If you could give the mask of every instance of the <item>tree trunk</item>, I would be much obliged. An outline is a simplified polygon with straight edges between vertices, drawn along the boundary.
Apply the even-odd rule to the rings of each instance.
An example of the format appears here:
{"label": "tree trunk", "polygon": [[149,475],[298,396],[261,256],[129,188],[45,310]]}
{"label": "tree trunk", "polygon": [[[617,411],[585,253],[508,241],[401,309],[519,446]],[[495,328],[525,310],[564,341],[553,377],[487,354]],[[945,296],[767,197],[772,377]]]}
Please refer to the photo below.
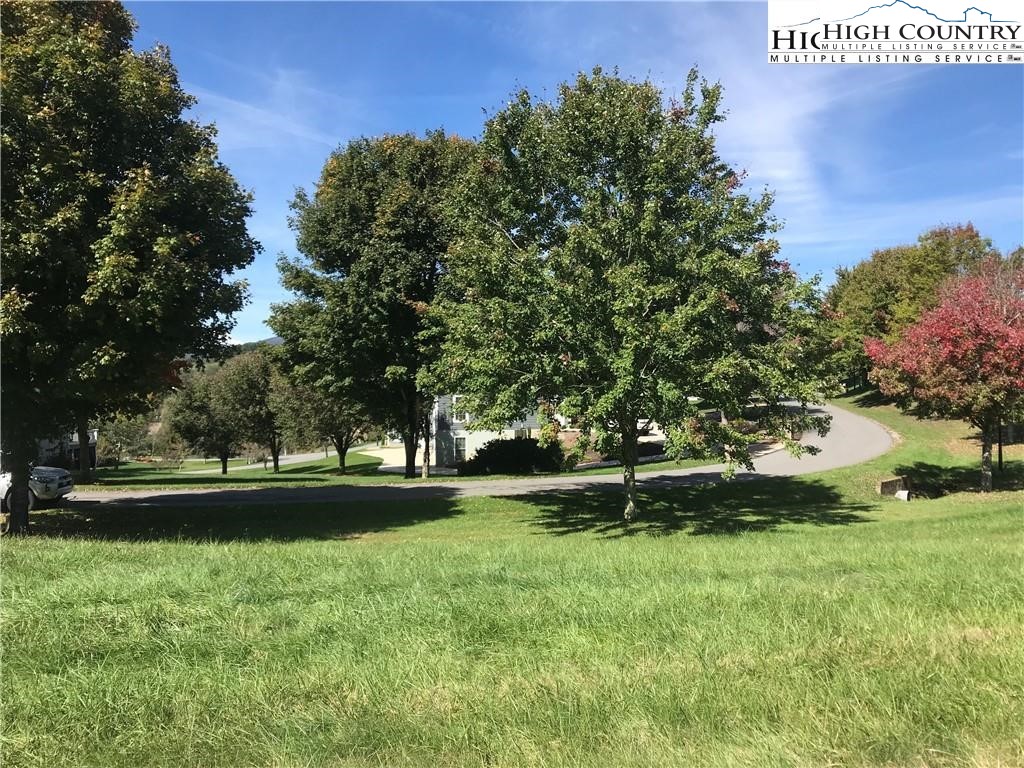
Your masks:
{"label": "tree trunk", "polygon": [[79,468],[80,482],[87,483],[91,480],[91,465],[89,447],[89,437],[88,416],[81,414],[76,414],[76,421],[79,450]]}
{"label": "tree trunk", "polygon": [[29,465],[32,457],[27,449],[23,447],[13,450],[11,470],[12,486],[8,499],[10,519],[9,530],[11,534],[29,534],[29,488],[28,484],[30,472]]}
{"label": "tree trunk", "polygon": [[406,393],[406,416],[405,431],[403,435],[406,463],[404,477],[413,479],[416,475],[416,464],[415,460],[420,430],[420,418],[418,400],[418,394],[414,388]]}
{"label": "tree trunk", "polygon": [[350,442],[342,436],[336,434],[332,439],[337,455],[339,469],[342,474],[346,474],[346,457]]}
{"label": "tree trunk", "polygon": [[[733,449],[732,445],[726,444],[723,447],[723,452],[725,460],[727,463],[732,461]],[[720,412],[720,423],[725,427],[729,426],[729,420],[723,408]]]}
{"label": "tree trunk", "polygon": [[428,420],[424,427],[424,432],[423,436],[424,442],[423,458],[421,472],[421,477],[425,479],[429,477],[430,453],[431,430]]}
{"label": "tree trunk", "polygon": [[417,435],[408,433],[403,435],[403,442],[405,450],[405,467],[404,478],[413,478],[416,476],[415,469],[415,461],[418,445]]}
{"label": "tree trunk", "polygon": [[622,435],[622,460],[626,502],[624,514],[624,519],[628,522],[635,520],[638,514],[636,483],[635,478],[635,468],[637,461],[637,437],[635,429],[624,431]]}
{"label": "tree trunk", "polygon": [[219,457],[221,464],[221,474],[226,475],[228,471],[228,458],[229,458],[227,454],[223,454]]}
{"label": "tree trunk", "polygon": [[981,480],[981,490],[984,492],[991,492],[993,488],[992,463],[992,436],[990,427],[985,427],[982,431],[982,457]]}
{"label": "tree trunk", "polygon": [[1001,473],[1004,469],[1003,460],[1003,426],[1001,418],[997,422],[998,459],[998,469]]}
{"label": "tree trunk", "polygon": [[279,464],[280,448],[275,449],[277,450],[272,450],[272,454],[273,468],[274,474],[279,473]]}

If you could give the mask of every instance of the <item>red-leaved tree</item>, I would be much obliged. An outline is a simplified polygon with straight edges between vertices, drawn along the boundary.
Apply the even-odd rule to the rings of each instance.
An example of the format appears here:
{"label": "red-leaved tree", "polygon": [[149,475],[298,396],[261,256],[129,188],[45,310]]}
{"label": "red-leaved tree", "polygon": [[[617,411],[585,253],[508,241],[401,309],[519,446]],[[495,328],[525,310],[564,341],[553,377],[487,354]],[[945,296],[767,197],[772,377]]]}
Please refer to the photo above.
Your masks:
{"label": "red-leaved tree", "polygon": [[884,394],[892,397],[905,409],[919,416],[965,420],[980,430],[982,437],[982,491],[992,490],[992,441],[1000,423],[1024,409],[1024,270],[1016,260],[992,258],[983,263],[976,274],[953,279],[943,289],[939,306],[926,312],[891,345],[877,339],[866,339],[865,350],[874,365],[870,376]]}

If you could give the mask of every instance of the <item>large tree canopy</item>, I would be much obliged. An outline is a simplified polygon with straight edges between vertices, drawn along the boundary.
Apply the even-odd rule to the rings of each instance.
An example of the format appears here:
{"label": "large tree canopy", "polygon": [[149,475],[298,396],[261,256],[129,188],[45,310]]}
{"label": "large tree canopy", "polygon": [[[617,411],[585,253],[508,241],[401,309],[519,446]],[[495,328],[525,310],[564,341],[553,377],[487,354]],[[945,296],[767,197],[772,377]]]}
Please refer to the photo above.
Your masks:
{"label": "large tree canopy", "polygon": [[868,339],[865,351],[875,365],[870,375],[883,393],[896,398],[901,405],[918,416],[963,419],[980,430],[982,437],[982,490],[992,490],[991,442],[1000,422],[1024,408],[1024,269],[1016,259],[988,258],[976,274],[952,280],[941,293],[939,306],[926,312],[891,344],[879,339]]}
{"label": "large tree canopy", "polygon": [[406,475],[413,476],[416,444],[422,432],[430,400],[417,381],[421,372],[436,357],[436,345],[421,338],[425,311],[433,301],[453,232],[445,207],[453,183],[472,151],[472,143],[437,131],[422,138],[406,135],[357,140],[330,156],[312,198],[300,191],[293,204],[293,223],[304,260],[279,262],[284,285],[298,296],[294,302],[275,306],[270,324],[283,339],[289,357],[302,367],[305,380],[346,401],[360,403],[374,422],[400,431],[406,444]]}
{"label": "large tree canopy", "polygon": [[[824,429],[823,419],[809,421],[804,406],[821,398],[822,384],[806,344],[815,324],[816,292],[779,259],[768,193],[755,199],[742,192],[739,176],[717,155],[711,127],[720,120],[720,89],[691,73],[680,102],[666,106],[658,89],[648,82],[631,82],[596,71],[560,88],[556,102],[539,101],[524,90],[487,123],[478,154],[454,210],[463,230],[454,248],[445,295],[433,314],[444,329],[443,356],[436,371],[452,390],[463,394],[479,425],[498,426],[548,402],[592,436],[603,450],[619,449],[625,469],[627,520],[636,513],[634,470],[640,421],[651,419],[670,429],[674,453],[697,449],[749,466],[748,438],[728,424],[712,424],[697,417],[711,407],[737,418],[752,399],[766,403],[767,423],[780,434],[797,421]],[[797,401],[795,409],[782,406],[784,398]]]}
{"label": "large tree canopy", "polygon": [[184,115],[195,100],[182,90],[166,48],[136,53],[130,48],[134,21],[119,3],[4,2],[2,83],[4,185],[0,226],[4,255],[2,310],[3,440],[21,456],[12,467],[18,474],[34,439],[77,416],[116,409],[150,389],[159,387],[173,360],[189,353],[210,355],[226,340],[234,312],[244,304],[245,285],[225,278],[251,262],[259,246],[245,231],[250,199],[217,158],[214,128],[201,126]]}

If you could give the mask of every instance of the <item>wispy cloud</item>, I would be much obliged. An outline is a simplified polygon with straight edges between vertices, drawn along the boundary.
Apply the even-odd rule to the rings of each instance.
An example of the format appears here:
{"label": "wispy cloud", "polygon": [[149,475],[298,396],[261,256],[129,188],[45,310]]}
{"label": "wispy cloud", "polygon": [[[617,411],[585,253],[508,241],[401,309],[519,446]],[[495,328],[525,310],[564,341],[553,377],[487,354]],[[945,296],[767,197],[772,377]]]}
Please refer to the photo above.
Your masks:
{"label": "wispy cloud", "polygon": [[[787,219],[816,219],[830,206],[832,188],[864,186],[867,177],[862,155],[869,146],[871,125],[884,117],[886,105],[898,103],[903,91],[928,72],[923,68],[893,68],[865,79],[854,67],[784,66],[767,64],[767,47],[763,55],[752,54],[744,47],[766,38],[767,16],[765,4],[709,3],[682,3],[640,7],[649,15],[616,24],[614,16],[621,6],[590,6],[585,17],[570,4],[533,6],[523,17],[523,39],[538,59],[586,68],[596,63],[619,65],[628,74],[651,78],[669,93],[678,93],[690,67],[697,65],[704,78],[722,83],[728,119],[715,128],[720,151],[728,162],[749,171],[748,186],[753,189],[766,186],[775,192],[778,214]],[[826,136],[820,129],[824,119],[837,109],[845,109],[850,118]],[[658,28],[658,45],[651,45],[650,27]],[[616,61],[604,61],[608,51],[615,51]]]}
{"label": "wispy cloud", "polygon": [[980,196],[972,191],[964,194],[928,197],[898,202],[891,201],[855,204],[836,203],[827,217],[820,220],[795,222],[789,229],[788,240],[793,245],[815,245],[828,243],[836,247],[845,247],[852,243],[869,243],[878,248],[899,241],[893,237],[899,233],[909,231],[919,233],[932,226],[973,221],[1020,217],[1021,199],[1019,190],[1007,188],[994,190],[988,195]]}
{"label": "wispy cloud", "polygon": [[279,149],[289,147],[297,141],[333,148],[338,142],[336,137],[292,116],[289,112],[272,105],[262,106],[215,93],[195,85],[185,84],[186,88],[199,99],[196,109],[202,119],[215,123],[218,131],[218,144],[223,152],[241,149]]}
{"label": "wispy cloud", "polygon": [[[689,68],[697,64],[703,77],[723,84],[727,120],[715,127],[719,151],[728,162],[749,172],[747,187],[753,191],[766,187],[775,192],[774,212],[784,224],[779,240],[805,272],[826,271],[868,256],[873,249],[911,240],[931,226],[970,220],[1006,231],[1008,222],[1020,221],[1021,185],[959,186],[948,177],[933,186],[918,179],[935,178],[937,157],[916,151],[895,155],[885,138],[906,119],[905,104],[930,87],[929,80],[950,74],[948,68],[920,67],[773,65],[767,62],[767,7],[757,3],[688,3],[638,6],[632,17],[624,18],[619,5],[589,6],[585,15],[569,4],[537,6],[522,17],[522,39],[536,60],[564,69],[563,79],[577,69],[617,65],[628,75],[652,78],[667,94],[678,93]],[[923,116],[909,130],[924,130],[932,152],[948,152],[945,174],[955,165],[960,178],[984,159],[963,154],[965,132],[928,124]],[[970,132],[1003,135],[991,120],[971,123]],[[1023,156],[1012,147],[999,155],[1019,164]]]}
{"label": "wispy cloud", "polygon": [[220,147],[225,150],[244,149],[293,149],[296,143],[315,145],[320,152],[325,146],[332,149],[369,121],[369,108],[362,100],[334,92],[318,85],[310,72],[292,67],[271,67],[256,69],[206,51],[202,56],[221,70],[235,72],[237,87],[232,87],[232,95],[228,96],[216,89],[193,83],[186,83],[185,87],[199,99],[195,112],[203,119],[217,123]]}

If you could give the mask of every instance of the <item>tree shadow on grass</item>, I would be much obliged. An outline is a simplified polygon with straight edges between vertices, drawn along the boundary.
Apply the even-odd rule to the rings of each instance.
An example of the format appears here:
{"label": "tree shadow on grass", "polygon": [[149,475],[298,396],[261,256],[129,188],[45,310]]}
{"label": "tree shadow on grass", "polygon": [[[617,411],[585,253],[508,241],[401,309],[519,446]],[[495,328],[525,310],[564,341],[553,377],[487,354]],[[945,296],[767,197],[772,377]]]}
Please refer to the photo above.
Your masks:
{"label": "tree shadow on grass", "polygon": [[[954,493],[967,492],[980,492],[981,468],[979,459],[978,465],[967,465],[945,466],[921,462],[896,467],[893,474],[906,476],[909,480],[912,494],[927,498],[936,498]],[[1003,471],[993,468],[993,491],[1024,491],[1024,461],[1005,461]]]}
{"label": "tree shadow on grass", "polygon": [[876,388],[872,386],[862,386],[847,392],[846,395],[853,398],[852,403],[859,407],[869,408],[893,404],[893,400],[884,395]]}
{"label": "tree shadow on grass", "polygon": [[[731,535],[748,532],[765,532],[786,524],[843,525],[871,521],[864,513],[874,508],[870,505],[846,502],[833,487],[819,481],[794,478],[758,478],[725,483],[658,487],[658,483],[647,483],[639,496],[640,517],[629,524],[623,520],[624,497],[622,492],[561,492],[518,498],[537,507],[538,516],[530,521],[545,533],[556,535],[588,533],[610,538],[632,537],[638,535]],[[708,480],[721,477],[709,475]]]}
{"label": "tree shadow on grass", "polygon": [[258,467],[248,467],[244,470],[230,471],[226,474],[167,471],[160,472],[148,467],[132,467],[100,470],[96,484],[100,487],[124,488],[129,487],[207,487],[249,485],[271,486],[278,484],[301,482],[318,483],[327,483],[333,478],[343,478],[349,476],[381,476],[377,469],[382,462],[377,459],[351,464],[343,474],[335,464],[321,466],[297,465],[282,465],[277,474],[270,470],[261,473]]}
{"label": "tree shadow on grass", "polygon": [[345,472],[341,471],[336,462],[314,467],[298,465],[281,465],[278,475],[284,476],[295,475],[309,475],[325,477],[368,476],[382,476],[378,469],[382,464],[382,460],[375,458],[371,460],[348,463]]}
{"label": "tree shadow on grass", "polygon": [[212,542],[325,540],[352,539],[368,534],[385,532],[460,515],[462,511],[451,494],[440,489],[428,499],[351,501],[316,503],[244,504],[216,506],[125,506],[73,501],[65,508],[32,514],[31,535],[109,540]]}

